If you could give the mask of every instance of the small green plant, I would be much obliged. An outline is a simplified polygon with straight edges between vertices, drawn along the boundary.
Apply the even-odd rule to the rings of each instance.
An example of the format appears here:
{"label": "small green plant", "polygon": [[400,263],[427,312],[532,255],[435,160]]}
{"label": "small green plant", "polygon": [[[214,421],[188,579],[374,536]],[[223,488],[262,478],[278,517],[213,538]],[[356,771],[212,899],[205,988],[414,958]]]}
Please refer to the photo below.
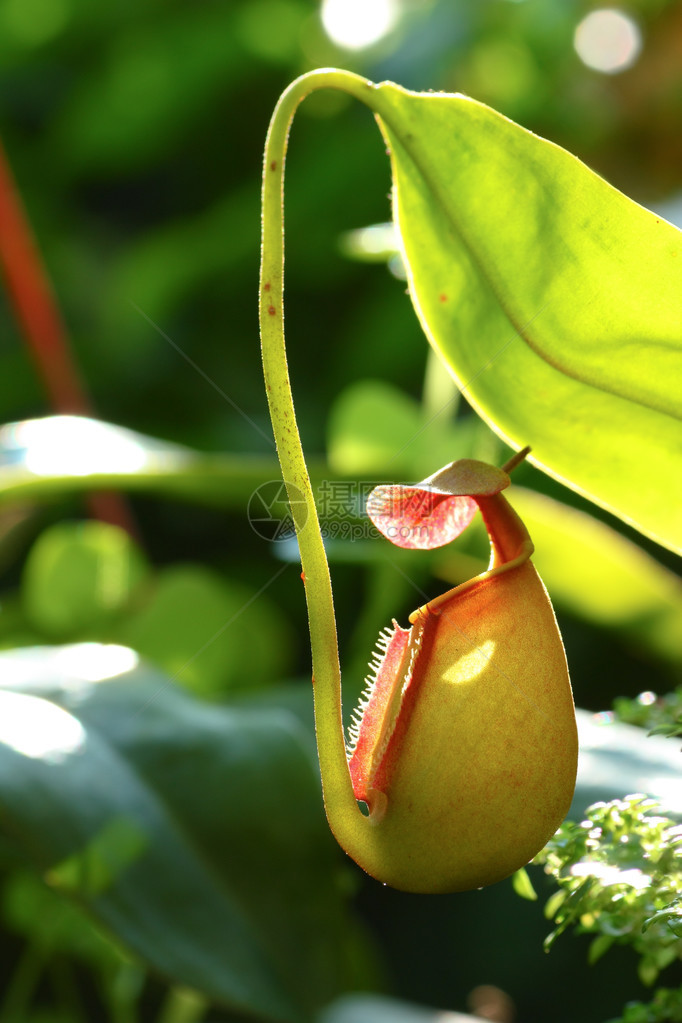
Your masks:
{"label": "small green plant", "polygon": [[[682,826],[660,813],[657,802],[638,793],[623,799],[591,806],[582,822],[566,821],[535,860],[557,883],[558,889],[548,900],[544,912],[556,925],[544,943],[548,950],[560,934],[570,928],[593,936],[588,955],[589,961],[594,964],[615,944],[630,945],[638,957],[638,972],[643,984],[652,985],[664,969],[682,957]],[[640,1004],[626,1008],[623,1023],[645,1023],[682,1018],[682,991],[660,990],[648,1006]]]}

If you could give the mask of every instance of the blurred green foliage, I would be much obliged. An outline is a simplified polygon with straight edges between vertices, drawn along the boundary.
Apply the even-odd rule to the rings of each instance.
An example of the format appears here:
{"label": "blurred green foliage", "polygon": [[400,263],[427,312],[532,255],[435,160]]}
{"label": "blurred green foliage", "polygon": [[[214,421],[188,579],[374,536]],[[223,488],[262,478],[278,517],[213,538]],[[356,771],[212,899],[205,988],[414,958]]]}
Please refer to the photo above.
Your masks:
{"label": "blurred green foliage", "polygon": [[[31,472],[16,430],[3,434],[0,560],[5,571],[0,620],[2,648],[85,642],[113,651],[135,647],[147,664],[98,684],[57,650],[34,662],[3,653],[4,691],[65,709],[110,766],[50,764],[7,747],[4,798],[16,815],[0,836],[3,878],[1,1023],[243,1020],[243,1006],[224,985],[241,980],[224,921],[239,921],[239,950],[258,945],[264,981],[254,983],[261,1017],[282,996],[309,1017],[346,990],[389,988],[399,999],[463,1010],[472,987],[491,982],[509,992],[520,1020],[597,1023],[650,996],[634,975],[632,951],[614,947],[594,970],[586,965],[586,940],[558,942],[549,958],[540,951],[545,925],[535,904],[520,902],[507,882],[486,891],[434,900],[391,893],[362,877],[330,842],[322,816],[311,742],[307,625],[292,545],[267,543],[249,527],[246,510],[251,492],[277,475],[261,379],[257,332],[260,165],[265,130],[277,96],[295,74],[332,64],[414,88],[466,91],[575,153],[634,198],[674,215],[682,182],[681,2],[640,0],[627,7],[643,34],[643,52],[631,69],[609,76],[584,67],[573,48],[573,32],[593,3],[549,0],[403,0],[394,31],[367,51],[343,52],[326,37],[314,0],[153,0],[143,5],[124,0],[0,0],[0,132],[72,335],[74,350],[100,418],[194,449],[147,457],[137,469],[109,466],[101,438],[86,475],[53,457],[53,472]],[[501,443],[454,396],[445,374],[432,364],[399,277],[346,258],[343,234],[388,219],[389,167],[372,117],[341,97],[319,97],[303,105],[292,134],[287,181],[287,321],[291,370],[305,444],[318,458],[315,481],[420,478],[455,456],[504,459]],[[666,693],[682,680],[678,561],[527,466],[514,474],[533,504],[579,703],[596,710],[646,689]],[[409,563],[409,580],[397,569],[394,554],[370,538],[329,540],[349,702],[359,689],[377,632],[394,615],[400,620],[447,580],[470,576],[485,553],[475,534],[458,549]],[[11,423],[51,413],[8,304],[0,300],[0,422]],[[128,488],[138,536],[86,519],[83,491],[93,484]],[[55,893],[74,890],[84,849],[110,888],[83,890],[73,905]],[[111,826],[126,792],[137,793],[141,842]],[[657,996],[661,1009],[628,1010],[627,1023],[674,1018],[675,992]],[[94,443],[78,432],[56,452]],[[60,795],[48,816],[35,793]],[[677,985],[680,966],[671,965],[661,981]],[[148,916],[140,892],[157,897]],[[171,837],[157,846],[159,819]]]}
{"label": "blurred green foliage", "polygon": [[[557,925],[545,942],[550,948],[557,936],[571,926],[593,936],[588,953],[590,962],[595,963],[616,943],[631,945],[639,956],[638,973],[644,984],[653,985],[661,971],[682,956],[682,879],[679,850],[682,839],[682,827],[659,813],[657,803],[638,794],[622,800],[593,804],[583,822],[566,822],[536,859],[560,885],[545,906],[545,915]],[[668,1011],[679,1013],[682,1003],[682,988],[670,1003],[671,991],[663,1000],[668,1001]],[[631,1008],[625,1012],[624,1020],[640,1019]],[[642,1019],[659,1018],[654,1009],[650,1018],[642,1006]],[[663,999],[660,993],[654,1003]]]}
{"label": "blurred green foliage", "polygon": [[648,729],[650,734],[673,736],[682,734],[682,686],[660,697],[649,690],[640,694],[634,699],[619,697],[614,700],[614,712],[618,719]]}

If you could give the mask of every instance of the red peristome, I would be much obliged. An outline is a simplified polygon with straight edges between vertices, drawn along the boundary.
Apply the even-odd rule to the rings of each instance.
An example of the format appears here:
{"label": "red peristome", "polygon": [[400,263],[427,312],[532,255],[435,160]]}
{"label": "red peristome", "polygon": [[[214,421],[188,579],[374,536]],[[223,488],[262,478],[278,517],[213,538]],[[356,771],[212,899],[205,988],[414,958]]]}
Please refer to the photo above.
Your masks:
{"label": "red peristome", "polygon": [[378,530],[396,546],[407,549],[433,549],[447,544],[460,535],[472,520],[477,510],[476,500],[468,496],[448,494],[420,486],[384,485],[374,488],[367,501],[367,513]]}
{"label": "red peristome", "polygon": [[349,758],[349,768],[355,797],[359,800],[367,800],[373,766],[386,732],[386,716],[396,685],[403,685],[403,673],[401,669],[405,663],[411,631],[403,629],[394,622],[391,635],[381,634],[377,645],[380,651],[385,644],[385,651],[377,667],[375,680],[371,682],[371,688],[360,704],[361,717],[356,720],[350,731],[355,743]]}
{"label": "red peristome", "polygon": [[425,666],[429,663],[438,620],[440,613],[431,609],[426,605],[417,611],[411,633],[417,646],[411,673],[404,691],[399,714],[396,718],[395,725],[389,737],[379,761],[376,765],[372,780],[372,787],[386,794],[389,783],[392,768],[401,753],[411,714],[418,696],[425,673]]}

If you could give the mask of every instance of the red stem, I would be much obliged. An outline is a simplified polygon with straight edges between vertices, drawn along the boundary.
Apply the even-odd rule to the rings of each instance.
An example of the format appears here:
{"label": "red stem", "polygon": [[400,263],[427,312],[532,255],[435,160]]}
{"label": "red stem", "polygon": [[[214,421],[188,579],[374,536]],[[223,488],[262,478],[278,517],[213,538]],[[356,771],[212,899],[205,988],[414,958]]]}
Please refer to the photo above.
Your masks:
{"label": "red stem", "polygon": [[[15,318],[22,332],[52,406],[58,414],[91,416],[94,411],[75,363],[62,317],[3,148],[0,144],[0,261]],[[126,502],[119,494],[111,492],[91,493],[88,500],[92,514],[97,518],[116,524],[134,534],[133,520]]]}
{"label": "red stem", "polygon": [[22,330],[53,407],[57,413],[90,415],[92,410],[72,357],[66,331],[11,172],[3,150],[0,145],[0,258],[15,316]]}

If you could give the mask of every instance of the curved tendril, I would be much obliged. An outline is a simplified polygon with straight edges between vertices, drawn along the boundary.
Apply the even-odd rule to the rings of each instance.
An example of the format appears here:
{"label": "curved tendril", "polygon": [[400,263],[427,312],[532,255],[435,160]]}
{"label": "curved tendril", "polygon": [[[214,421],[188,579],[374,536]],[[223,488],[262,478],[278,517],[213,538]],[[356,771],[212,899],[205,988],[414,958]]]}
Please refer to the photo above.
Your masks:
{"label": "curved tendril", "polygon": [[312,652],[316,728],[324,797],[327,808],[334,808],[333,830],[343,832],[348,846],[348,831],[355,832],[364,820],[353,794],[346,756],[341,714],[341,685],[337,635],[330,575],[314,499],[297,425],[286,357],[283,318],[284,219],[283,208],[284,163],[291,123],[298,104],[313,91],[329,87],[344,90],[364,102],[375,88],[371,82],[348,72],[328,70],[313,72],[295,80],[282,95],[272,116],[265,147],[262,196],[262,236],[260,294],[260,320],[263,363],[267,394],[277,449],[298,538],[308,610]]}
{"label": "curved tendril", "polygon": [[341,678],[331,579],[312,488],[297,425],[286,356],[283,316],[284,264],[284,222],[283,199],[284,167],[290,128],[298,104],[309,94],[323,88],[339,89],[361,101],[388,124],[392,121],[390,104],[385,103],[379,86],[351,72],[329,69],[307,73],[292,83],[281,96],[271,119],[265,146],[262,195],[262,239],[259,308],[263,364],[267,396],[280,463],[298,539],[308,611],[312,656],[316,733],[325,804],[330,825],[340,843],[352,855],[369,822],[357,805],[348,765],[341,711]]}

